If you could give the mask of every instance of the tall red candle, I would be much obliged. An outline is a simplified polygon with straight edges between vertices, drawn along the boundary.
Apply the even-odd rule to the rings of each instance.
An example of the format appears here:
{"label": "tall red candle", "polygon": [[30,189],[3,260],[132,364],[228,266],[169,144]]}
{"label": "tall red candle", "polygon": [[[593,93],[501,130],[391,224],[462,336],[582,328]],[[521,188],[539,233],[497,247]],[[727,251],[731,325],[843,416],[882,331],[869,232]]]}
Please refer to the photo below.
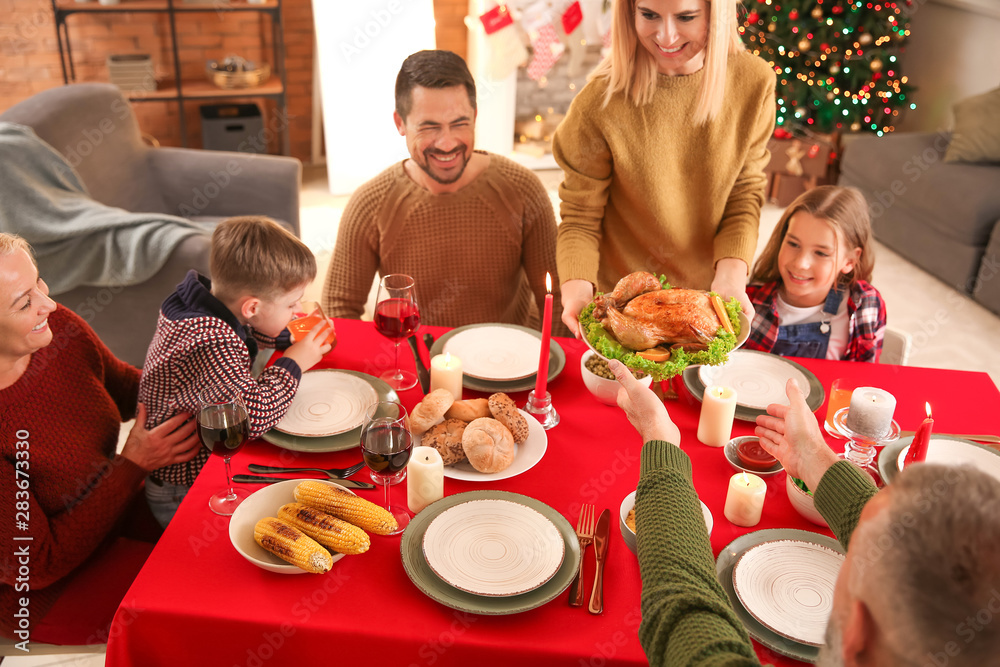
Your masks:
{"label": "tall red candle", "polygon": [[929,440],[931,435],[934,422],[931,416],[931,410],[929,403],[925,403],[927,417],[922,423],[915,434],[904,461],[904,468],[911,464],[924,461],[926,457],[929,445]]}
{"label": "tall red candle", "polygon": [[551,330],[553,303],[551,276],[547,272],[546,277],[547,294],[545,299],[542,328],[542,339],[538,370],[536,375],[535,396],[536,400],[542,400],[546,395],[550,347]]}

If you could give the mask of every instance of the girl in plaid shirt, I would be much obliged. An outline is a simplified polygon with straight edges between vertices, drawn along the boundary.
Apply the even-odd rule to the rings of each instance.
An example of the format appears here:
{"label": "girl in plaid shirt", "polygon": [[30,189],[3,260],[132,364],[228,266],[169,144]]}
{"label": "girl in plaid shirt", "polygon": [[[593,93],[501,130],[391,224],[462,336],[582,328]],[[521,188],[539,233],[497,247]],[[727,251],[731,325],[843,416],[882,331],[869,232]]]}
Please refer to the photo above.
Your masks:
{"label": "girl in plaid shirt", "polygon": [[879,293],[869,282],[874,262],[867,202],[857,189],[822,185],[800,195],[783,214],[762,254],[755,264],[747,291],[756,311],[750,336],[743,347],[789,356],[877,362],[881,351],[886,323],[885,305]]}

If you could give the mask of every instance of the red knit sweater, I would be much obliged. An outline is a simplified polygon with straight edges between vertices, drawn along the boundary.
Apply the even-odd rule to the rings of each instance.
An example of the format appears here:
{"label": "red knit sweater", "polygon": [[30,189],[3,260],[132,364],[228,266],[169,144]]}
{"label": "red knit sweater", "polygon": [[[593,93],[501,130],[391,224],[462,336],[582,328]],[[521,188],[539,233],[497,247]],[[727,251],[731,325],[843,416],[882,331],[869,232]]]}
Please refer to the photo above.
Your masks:
{"label": "red knit sweater", "polygon": [[51,344],[34,354],[23,377],[0,393],[0,543],[0,626],[8,636],[17,624],[13,614],[20,609],[19,599],[28,598],[31,623],[39,621],[59,595],[60,581],[82,563],[103,541],[143,482],[146,473],[134,463],[114,453],[122,420],[134,418],[140,371],[114,357],[89,326],[73,312],[60,306],[48,318],[54,337]]}

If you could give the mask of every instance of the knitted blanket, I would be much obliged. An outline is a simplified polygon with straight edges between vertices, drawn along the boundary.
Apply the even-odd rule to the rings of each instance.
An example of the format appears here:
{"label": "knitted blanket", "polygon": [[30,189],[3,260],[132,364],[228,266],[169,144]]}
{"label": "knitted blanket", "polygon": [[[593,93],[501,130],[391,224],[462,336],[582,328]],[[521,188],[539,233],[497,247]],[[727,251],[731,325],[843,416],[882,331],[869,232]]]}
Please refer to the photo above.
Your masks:
{"label": "knitted blanket", "polygon": [[132,213],[91,200],[79,176],[59,152],[37,137],[31,128],[17,124],[0,122],[0,231],[20,235],[32,245],[41,275],[55,296],[81,286],[124,286],[142,283],[153,276],[164,264],[177,244],[190,235],[206,233],[201,227],[183,218],[157,213]]}

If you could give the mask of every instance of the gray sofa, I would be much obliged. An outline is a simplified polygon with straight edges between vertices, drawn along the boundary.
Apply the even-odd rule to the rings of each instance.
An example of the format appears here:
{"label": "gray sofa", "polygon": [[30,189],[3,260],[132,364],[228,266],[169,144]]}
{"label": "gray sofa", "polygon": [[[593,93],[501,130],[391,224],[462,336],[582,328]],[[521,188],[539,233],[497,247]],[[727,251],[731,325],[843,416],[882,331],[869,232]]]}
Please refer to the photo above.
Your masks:
{"label": "gray sofa", "polygon": [[943,161],[951,134],[943,133],[899,133],[882,136],[864,135],[851,138],[844,146],[839,184],[856,187],[864,193],[870,205],[874,235],[880,242],[956,289],[971,296],[991,311],[1000,314],[1000,164],[969,164]]}
{"label": "gray sofa", "polygon": [[[118,88],[110,84],[84,83],[48,89],[0,113],[0,120],[29,126],[43,140],[62,153],[76,169],[94,201],[134,212],[164,213],[209,223],[237,215],[257,214],[273,217],[299,236],[299,197],[302,167],[297,159],[262,155],[146,146],[131,107]],[[209,237],[192,235],[179,244],[159,272],[142,284],[129,286],[79,287],[53,298],[81,315],[118,357],[141,368],[155,328],[159,305],[191,268],[209,275]]]}

